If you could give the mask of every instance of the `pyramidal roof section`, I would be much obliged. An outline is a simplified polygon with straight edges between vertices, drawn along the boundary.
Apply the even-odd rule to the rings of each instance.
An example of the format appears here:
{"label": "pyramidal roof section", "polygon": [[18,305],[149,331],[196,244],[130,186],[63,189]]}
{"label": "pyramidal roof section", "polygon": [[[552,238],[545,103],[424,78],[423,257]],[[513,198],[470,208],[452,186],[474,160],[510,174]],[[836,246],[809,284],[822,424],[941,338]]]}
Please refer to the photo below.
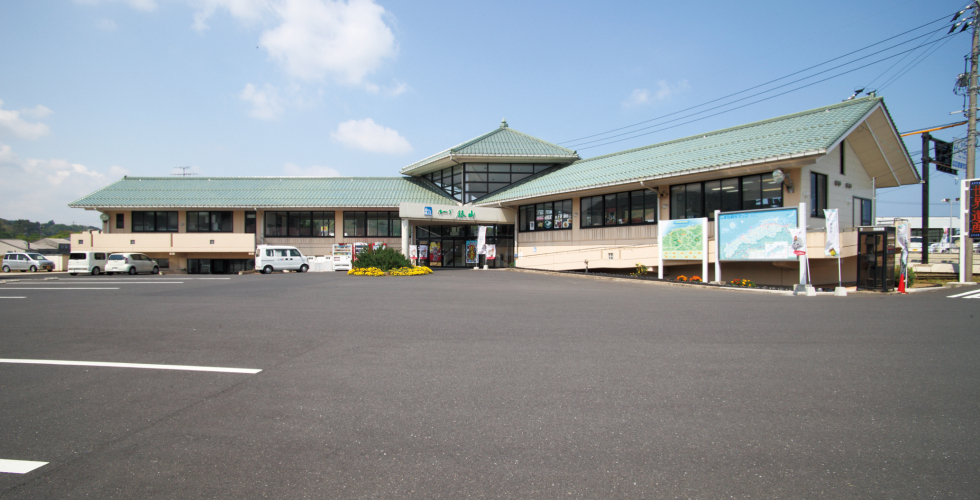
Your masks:
{"label": "pyramidal roof section", "polygon": [[567,163],[580,159],[577,152],[537,138],[510,128],[504,119],[499,128],[428,157],[401,169],[400,174],[420,175],[466,161],[501,162],[511,161],[518,162],[544,163],[548,162]]}
{"label": "pyramidal roof section", "polygon": [[745,163],[824,153],[853,127],[883,103],[882,97],[866,97],[806,111],[656,144],[578,161],[558,170],[484,198],[478,204],[498,203],[541,196],[547,193],[561,193],[628,183]]}

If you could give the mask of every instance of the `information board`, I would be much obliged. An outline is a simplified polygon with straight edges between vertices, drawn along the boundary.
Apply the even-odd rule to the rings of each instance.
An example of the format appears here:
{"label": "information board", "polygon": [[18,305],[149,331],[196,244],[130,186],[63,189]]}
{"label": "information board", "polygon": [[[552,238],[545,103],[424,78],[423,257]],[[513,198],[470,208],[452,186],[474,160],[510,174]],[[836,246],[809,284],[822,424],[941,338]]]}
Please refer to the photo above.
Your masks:
{"label": "information board", "polygon": [[968,217],[967,221],[968,225],[967,230],[971,239],[976,239],[980,238],[980,180],[970,180],[968,186],[969,195]]}
{"label": "information board", "polygon": [[718,237],[720,260],[727,261],[781,261],[798,260],[792,247],[793,237],[791,230],[798,227],[798,208],[781,208],[736,212],[720,213],[718,223],[719,233]]}
{"label": "information board", "polygon": [[661,258],[668,260],[702,260],[704,256],[703,247],[703,237],[707,219],[702,217],[694,219],[661,220],[659,224],[661,252]]}

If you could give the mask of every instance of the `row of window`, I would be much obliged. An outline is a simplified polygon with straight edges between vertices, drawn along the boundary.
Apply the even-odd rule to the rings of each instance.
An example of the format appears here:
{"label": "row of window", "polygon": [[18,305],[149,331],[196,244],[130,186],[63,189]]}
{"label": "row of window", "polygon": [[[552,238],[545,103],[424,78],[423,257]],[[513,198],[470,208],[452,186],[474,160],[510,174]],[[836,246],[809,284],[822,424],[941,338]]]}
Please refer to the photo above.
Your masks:
{"label": "row of window", "polygon": [[520,231],[564,230],[572,228],[572,199],[559,201],[533,204],[519,207],[519,219]]}
{"label": "row of window", "polygon": [[581,198],[581,210],[582,218],[581,227],[591,227],[627,225],[657,224],[657,207],[659,200],[657,192],[644,190],[632,191]]}
{"label": "row of window", "polygon": [[772,174],[762,174],[670,186],[670,207],[671,219],[678,219],[708,217],[713,220],[716,209],[725,212],[771,208],[779,208],[783,206],[782,184],[772,181]]}
{"label": "row of window", "polygon": [[374,236],[381,237],[401,237],[401,223],[398,211],[378,212],[350,212],[344,211],[344,237]]}
{"label": "row of window", "polygon": [[265,212],[265,236],[274,237],[288,236],[297,237],[335,237],[335,213],[331,211],[311,212],[280,212]]}
{"label": "row of window", "polygon": [[483,197],[500,190],[553,166],[552,164],[503,164],[467,163],[450,167],[421,176],[431,181],[438,187],[457,200],[469,203]]}

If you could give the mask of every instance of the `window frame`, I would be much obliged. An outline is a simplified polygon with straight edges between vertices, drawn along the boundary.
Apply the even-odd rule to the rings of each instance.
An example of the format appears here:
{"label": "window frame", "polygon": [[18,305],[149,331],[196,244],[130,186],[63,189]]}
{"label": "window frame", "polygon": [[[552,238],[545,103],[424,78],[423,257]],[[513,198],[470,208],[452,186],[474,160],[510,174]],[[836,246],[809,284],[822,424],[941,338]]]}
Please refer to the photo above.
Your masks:
{"label": "window frame", "polygon": [[[810,175],[810,217],[824,219],[825,217],[823,210],[828,208],[828,199],[829,195],[828,186],[828,175],[811,170]],[[823,197],[821,199],[820,192],[821,184],[822,186]]]}
{"label": "window frame", "polygon": [[[335,211],[311,211],[265,211],[262,227],[264,237],[285,238],[336,238],[336,222]],[[327,222],[327,235],[317,234],[319,232],[314,225],[315,221]],[[321,218],[315,218],[315,214],[322,214]],[[276,230],[272,233],[268,232],[270,227]],[[273,224],[268,224],[271,215]],[[294,228],[296,234],[289,234]]]}
{"label": "window frame", "polygon": [[115,228],[118,229],[125,229],[125,217],[123,213],[117,213],[116,216]]}
{"label": "window frame", "polygon": [[[766,186],[772,184],[771,171],[741,176],[720,178],[703,181],[673,185],[669,186],[669,213],[671,220],[706,217],[710,220],[714,220],[714,209],[709,209],[709,198],[706,185],[717,182],[720,193],[718,197],[718,210],[725,212],[779,208],[785,207],[785,198],[781,184],[779,184],[779,203],[777,207],[773,202],[762,203],[766,200],[774,200],[778,198],[765,198]],[[687,193],[694,185],[700,185],[700,212],[691,217],[687,205]],[[746,192],[745,179],[759,180],[758,197],[751,199],[745,199]],[[734,180],[735,186],[726,193],[726,184],[731,185]],[[738,208],[732,210],[730,204],[737,200]],[[683,202],[680,207],[677,202],[678,194]],[[683,216],[678,216],[679,209],[683,211]],[[751,202],[758,202],[758,204],[750,206]]]}
{"label": "window frame", "polygon": [[[558,200],[518,206],[518,224],[520,232],[560,231],[573,229],[574,212],[573,199]],[[564,228],[560,221],[567,220],[568,224]],[[541,211],[541,219],[538,221],[538,211]],[[531,222],[535,223],[532,229]],[[562,216],[567,214],[567,218]]]}
{"label": "window frame", "polygon": [[[401,219],[399,215],[399,211],[379,210],[369,210],[367,211],[344,211],[343,224],[343,231],[342,233],[344,238],[401,238]],[[380,234],[381,220],[387,221],[386,234]],[[373,232],[376,234],[368,235],[371,224],[373,220]],[[388,214],[382,219],[380,214]],[[349,234],[351,230],[354,234]]]}
{"label": "window frame", "polygon": [[[853,206],[855,211],[852,222],[855,227],[864,226],[874,226],[872,200],[867,198],[863,198],[855,196],[853,199]],[[869,206],[868,215],[869,224],[864,224],[864,205],[866,202]]]}
{"label": "window frame", "polygon": [[[593,196],[586,196],[580,197],[579,227],[583,229],[590,229],[604,227],[634,226],[645,225],[657,225],[659,218],[657,207],[659,203],[659,195],[656,191],[648,189],[640,189]],[[641,222],[634,222],[633,214],[637,206],[635,199],[642,193],[641,214]],[[652,212],[653,216],[653,221],[647,220],[647,215]],[[621,211],[625,206],[625,212]],[[612,202],[612,207],[608,206]]]}
{"label": "window frame", "polygon": [[[230,233],[234,232],[234,211],[187,211],[185,214],[185,231],[189,233]],[[193,230],[191,224],[192,214],[197,220]],[[213,226],[217,221],[218,227],[217,231]],[[227,229],[224,228],[227,222]],[[204,223],[202,228],[202,219]]]}
{"label": "window frame", "polygon": [[[179,215],[178,211],[131,211],[131,233],[138,233],[169,232],[174,233],[179,231]],[[157,223],[160,216],[156,214],[165,214],[167,221],[167,227],[161,229]],[[150,225],[154,229],[146,229]],[[138,219],[139,225],[136,224]],[[151,216],[146,214],[154,214]]]}

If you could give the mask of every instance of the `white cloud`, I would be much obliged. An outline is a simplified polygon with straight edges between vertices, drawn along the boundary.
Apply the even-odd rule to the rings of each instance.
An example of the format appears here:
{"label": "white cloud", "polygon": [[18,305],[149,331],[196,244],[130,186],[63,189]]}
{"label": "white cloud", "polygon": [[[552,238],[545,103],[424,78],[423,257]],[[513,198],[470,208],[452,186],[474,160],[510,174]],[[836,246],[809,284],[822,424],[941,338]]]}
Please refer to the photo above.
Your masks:
{"label": "white cloud", "polygon": [[75,0],[76,3],[91,5],[96,5],[108,3],[121,3],[126,4],[138,10],[151,11],[157,7],[157,4],[155,0]]}
{"label": "white cloud", "polygon": [[292,176],[323,177],[335,177],[340,176],[340,172],[334,168],[322,166],[318,166],[300,167],[292,163],[286,163],[283,168],[283,172],[287,175]]}
{"label": "white cloud", "polygon": [[97,220],[94,213],[68,208],[67,204],[115,181],[129,172],[120,166],[109,167],[105,173],[90,169],[83,165],[62,159],[20,159],[8,145],[0,144],[0,213],[5,214],[5,218],[26,218],[34,220],[63,222],[78,221],[88,218],[86,222],[97,226]]}
{"label": "white cloud", "polygon": [[2,109],[3,101],[0,99],[0,129],[5,129],[18,137],[26,139],[37,139],[48,134],[50,130],[47,125],[40,123],[32,123],[25,120],[21,117],[21,114],[31,117],[38,118],[42,118],[51,114],[51,110],[41,105],[29,109],[17,111],[7,110]]}
{"label": "white cloud", "polygon": [[365,83],[365,88],[369,93],[376,94],[380,94],[389,97],[396,97],[407,91],[408,87],[407,84],[395,81],[391,86],[382,87],[373,83]]}
{"label": "white cloud", "polygon": [[249,82],[239,94],[239,99],[252,104],[252,109],[248,114],[254,118],[268,120],[272,120],[280,118],[284,112],[278,90],[270,84],[266,84],[262,90],[258,89]]}
{"label": "white cloud", "polygon": [[389,154],[403,154],[412,151],[412,145],[395,130],[376,124],[372,119],[368,118],[363,120],[351,120],[341,123],[336,131],[331,133],[332,137],[350,148],[371,152]]}
{"label": "white cloud", "polygon": [[385,22],[386,10],[372,0],[279,0],[274,4],[274,8],[281,21],[281,25],[263,33],[260,39],[260,45],[267,50],[272,58],[281,64],[289,75],[305,80],[320,80],[330,76],[344,84],[357,85],[362,83],[366,75],[378,69],[384,60],[394,58],[398,52],[398,47],[393,33]]}
{"label": "white cloud", "polygon": [[99,21],[96,25],[98,28],[107,31],[114,31],[118,28],[116,24],[113,20],[106,19]]}
{"label": "white cloud", "polygon": [[656,89],[652,92],[647,89],[635,89],[626,100],[622,103],[623,107],[632,107],[651,104],[667,100],[679,93],[689,90],[690,86],[686,80],[680,81],[672,85],[664,80],[658,80]]}

